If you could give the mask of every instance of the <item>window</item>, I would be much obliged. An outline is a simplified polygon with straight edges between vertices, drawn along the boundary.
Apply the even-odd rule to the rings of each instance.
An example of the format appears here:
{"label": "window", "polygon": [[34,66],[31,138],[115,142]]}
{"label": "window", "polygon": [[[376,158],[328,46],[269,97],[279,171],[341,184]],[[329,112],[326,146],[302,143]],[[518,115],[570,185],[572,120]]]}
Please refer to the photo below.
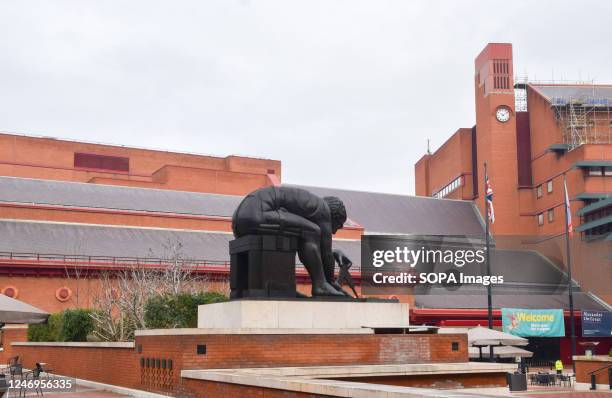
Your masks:
{"label": "window", "polygon": [[74,167],[81,168],[95,169],[124,172],[129,172],[129,158],[94,154],[78,153],[74,153]]}
{"label": "window", "polygon": [[436,198],[443,198],[445,197],[460,187],[462,183],[462,178],[463,177],[459,176],[441,189],[433,194],[432,196]]}
{"label": "window", "polygon": [[538,224],[540,226],[542,226],[544,223],[544,215],[543,213],[539,213],[537,216]]}
{"label": "window", "polygon": [[551,180],[550,179],[547,183],[547,193],[552,193],[553,191],[553,181]]}
{"label": "window", "polygon": [[591,176],[601,176],[602,174],[602,168],[600,167],[592,167],[588,168],[588,175]]}
{"label": "window", "polygon": [[541,198],[542,196],[542,185],[538,185],[536,189],[536,194],[537,198]]}
{"label": "window", "polygon": [[554,221],[554,208],[547,210],[547,214],[548,222],[551,223]]}
{"label": "window", "polygon": [[604,175],[607,176],[612,176],[612,167],[604,167]]}

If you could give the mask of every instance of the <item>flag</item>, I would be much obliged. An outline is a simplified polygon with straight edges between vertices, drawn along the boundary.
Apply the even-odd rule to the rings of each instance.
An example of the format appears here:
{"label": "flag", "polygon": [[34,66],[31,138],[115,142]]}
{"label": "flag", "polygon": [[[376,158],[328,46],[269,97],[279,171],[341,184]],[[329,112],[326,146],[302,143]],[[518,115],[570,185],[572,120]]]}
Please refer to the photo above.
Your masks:
{"label": "flag", "polygon": [[488,204],[488,217],[492,225],[495,221],[495,216],[493,204],[493,192],[488,175],[485,178],[485,189],[486,193],[485,197]]}
{"label": "flag", "polygon": [[567,230],[570,236],[573,235],[573,228],[571,210],[566,181],[564,180],[565,202],[565,206],[567,225]]}

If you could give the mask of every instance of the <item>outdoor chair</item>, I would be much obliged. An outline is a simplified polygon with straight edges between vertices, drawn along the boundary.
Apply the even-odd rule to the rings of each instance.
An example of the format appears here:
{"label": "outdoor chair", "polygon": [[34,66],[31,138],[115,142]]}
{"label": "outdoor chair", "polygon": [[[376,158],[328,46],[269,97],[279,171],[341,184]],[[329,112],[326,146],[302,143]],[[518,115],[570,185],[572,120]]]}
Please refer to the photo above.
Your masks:
{"label": "outdoor chair", "polygon": [[8,384],[6,379],[6,375],[4,373],[0,373],[0,398],[4,397],[8,390]]}
{"label": "outdoor chair", "polygon": [[44,373],[46,381],[47,380],[49,380],[50,372],[52,372],[52,370],[47,363],[36,363],[36,367],[35,370],[39,372],[38,373],[41,377]]}
{"label": "outdoor chair", "polygon": [[537,383],[536,374],[534,373],[528,373],[528,380],[530,385],[536,385]]}
{"label": "outdoor chair", "polygon": [[[19,363],[15,363],[17,364],[10,365],[9,368],[10,385],[15,386],[17,383],[25,380],[24,375],[23,366]],[[21,397],[23,392],[24,398],[26,394],[24,383],[19,383],[19,396]],[[15,390],[14,386],[13,390]],[[11,394],[7,395],[8,396]]]}
{"label": "outdoor chair", "polygon": [[[41,367],[40,368],[38,363],[37,362],[36,367],[36,368],[31,371],[27,372],[24,376],[25,381],[27,382],[31,380],[33,383],[37,381],[40,381],[41,377],[41,373],[43,373],[43,371]],[[35,391],[37,396],[39,395],[44,396],[42,388],[39,382],[38,385],[34,384],[35,386]],[[24,395],[25,397],[25,392]]]}
{"label": "outdoor chair", "polygon": [[6,366],[6,370],[9,371],[7,370],[11,367],[10,366],[19,364],[19,356],[13,356],[8,359]]}
{"label": "outdoor chair", "polygon": [[545,385],[547,386],[554,385],[555,381],[555,379],[554,381],[555,375],[551,375],[547,373],[538,373],[536,376],[537,384],[540,385]]}
{"label": "outdoor chair", "polygon": [[565,387],[571,387],[572,385],[572,376],[569,374],[561,374],[559,377],[559,382],[561,386],[561,384]]}

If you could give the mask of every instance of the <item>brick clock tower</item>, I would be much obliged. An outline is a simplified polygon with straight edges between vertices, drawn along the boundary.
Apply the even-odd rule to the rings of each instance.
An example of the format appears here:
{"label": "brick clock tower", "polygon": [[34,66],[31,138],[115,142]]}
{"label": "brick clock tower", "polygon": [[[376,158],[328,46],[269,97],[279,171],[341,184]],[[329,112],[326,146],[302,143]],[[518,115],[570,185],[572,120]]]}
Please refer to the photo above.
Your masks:
{"label": "brick clock tower", "polygon": [[516,222],[519,217],[519,201],[516,138],[516,122],[512,56],[512,45],[508,43],[490,43],[482,51],[475,60],[476,141],[478,197],[475,202],[484,216],[484,162],[488,163],[488,173],[494,192],[495,224],[490,227],[495,235],[515,234],[520,229]]}

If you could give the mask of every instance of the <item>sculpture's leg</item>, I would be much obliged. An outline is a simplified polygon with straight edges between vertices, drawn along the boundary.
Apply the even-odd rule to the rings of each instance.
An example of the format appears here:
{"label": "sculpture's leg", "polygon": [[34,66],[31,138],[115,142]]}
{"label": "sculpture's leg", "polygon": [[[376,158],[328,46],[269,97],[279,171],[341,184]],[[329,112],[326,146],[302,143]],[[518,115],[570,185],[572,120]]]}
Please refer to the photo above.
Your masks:
{"label": "sculpture's leg", "polygon": [[306,268],[310,276],[312,283],[312,292],[313,296],[343,296],[343,293],[338,291],[326,281],[321,255],[320,240],[321,242],[321,232],[319,226],[312,222],[304,218],[289,212],[265,212],[264,216],[267,222],[278,223],[284,228],[302,231],[298,247],[298,256]]}
{"label": "sculpture's leg", "polygon": [[302,238],[300,241],[298,248],[298,256],[307,269],[312,281],[312,296],[344,296],[344,294],[335,289],[332,285],[327,282],[323,270],[323,265],[321,259],[319,239]]}

